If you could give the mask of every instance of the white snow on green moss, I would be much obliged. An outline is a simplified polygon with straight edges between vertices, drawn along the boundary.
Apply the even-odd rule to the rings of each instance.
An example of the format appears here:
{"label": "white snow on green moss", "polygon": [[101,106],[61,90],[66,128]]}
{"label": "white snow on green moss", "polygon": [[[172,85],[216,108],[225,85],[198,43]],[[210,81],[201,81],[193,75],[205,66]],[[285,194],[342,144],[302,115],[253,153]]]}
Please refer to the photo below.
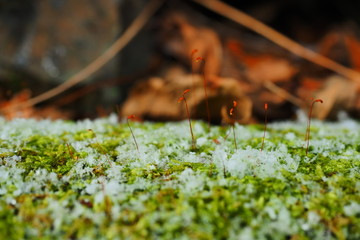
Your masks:
{"label": "white snow on green moss", "polygon": [[107,118],[74,122],[26,119],[5,120],[0,118],[0,234],[9,239],[23,239],[41,236],[45,239],[295,239],[360,239],[360,122],[343,117],[339,122],[312,121],[309,153],[306,157],[305,133],[307,122],[306,116],[296,121],[269,123],[264,149],[260,150],[264,127],[260,125],[242,126],[235,123],[236,150],[232,130],[229,126],[212,126],[210,130],[204,122],[192,121],[197,148],[193,150],[188,121],[168,123],[130,122],[139,150],[136,145],[125,120],[118,120],[115,114]]}

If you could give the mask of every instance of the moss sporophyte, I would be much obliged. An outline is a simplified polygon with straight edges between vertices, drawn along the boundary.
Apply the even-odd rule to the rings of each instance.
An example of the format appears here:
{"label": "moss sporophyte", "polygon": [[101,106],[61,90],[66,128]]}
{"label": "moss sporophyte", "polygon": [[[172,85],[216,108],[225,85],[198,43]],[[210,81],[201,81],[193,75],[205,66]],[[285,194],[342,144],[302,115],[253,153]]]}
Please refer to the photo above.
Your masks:
{"label": "moss sporophyte", "polygon": [[181,103],[183,100],[185,103],[186,111],[189,124],[190,134],[191,132],[192,144],[192,149],[195,150],[196,148],[196,143],[195,138],[193,132],[191,121],[191,118],[188,106],[185,95],[186,93],[190,92],[190,89],[185,89],[181,97],[179,98],[178,99],[178,103]]}
{"label": "moss sporophyte", "polygon": [[264,126],[264,131],[262,140],[261,151],[263,151],[265,138],[266,134],[267,126],[267,115],[268,107],[268,103],[265,103],[264,106],[265,113]]}
{"label": "moss sporophyte", "polygon": [[140,155],[140,152],[139,147],[136,140],[135,136],[130,125],[130,122],[129,121],[137,118],[136,117],[133,113],[132,115],[129,115],[126,120],[127,120],[127,124],[133,138],[138,154]]}
{"label": "moss sporophyte", "polygon": [[233,135],[235,148],[237,151],[237,146],[236,139],[235,130],[236,116],[234,111],[236,110],[237,105],[237,101],[233,101],[233,106],[229,111],[229,115],[232,116],[234,115],[234,123],[232,125]]}
{"label": "moss sporophyte", "polygon": [[[196,138],[198,151],[189,150],[191,144],[186,121],[161,123],[145,122],[136,125],[134,135],[140,146],[141,156],[137,158],[136,149],[130,135],[129,126],[134,129],[131,119],[120,121],[114,114],[106,118],[74,122],[22,119],[7,121],[0,119],[0,239],[250,239],[270,239],[328,240],[343,239],[356,240],[360,238],[360,121],[345,118],[338,122],[311,121],[312,127],[319,130],[311,132],[312,147],[309,153],[316,153],[316,158],[306,158],[304,144],[304,124],[290,121],[269,123],[265,146],[261,153],[259,136],[264,134],[265,127],[236,125],[241,135],[237,135],[237,148],[235,152],[232,139],[219,138],[221,145],[210,141],[216,135],[233,134],[231,127],[211,126],[211,131],[207,132],[207,124],[201,121],[190,121]],[[229,103],[234,118],[240,104]],[[104,153],[111,157],[113,165],[105,164]],[[182,98],[188,97],[188,91],[184,91]]]}
{"label": "moss sporophyte", "polygon": [[306,155],[308,155],[309,144],[310,140],[310,130],[311,124],[312,112],[314,104],[317,102],[323,103],[323,100],[321,99],[316,99],[312,101],[308,115],[308,120],[306,132],[305,136],[306,146]]}

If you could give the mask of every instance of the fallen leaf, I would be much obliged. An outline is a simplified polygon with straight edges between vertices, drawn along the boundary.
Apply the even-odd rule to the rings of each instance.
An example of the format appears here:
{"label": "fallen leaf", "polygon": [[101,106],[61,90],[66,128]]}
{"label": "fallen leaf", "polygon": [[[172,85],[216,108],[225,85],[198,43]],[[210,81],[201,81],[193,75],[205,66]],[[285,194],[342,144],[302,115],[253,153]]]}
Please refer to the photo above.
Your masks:
{"label": "fallen leaf", "polygon": [[336,76],[332,76],[327,79],[324,85],[320,90],[315,93],[314,99],[319,98],[323,100],[323,104],[315,105],[313,111],[313,116],[319,119],[331,118],[336,119],[337,115],[340,110],[347,110],[354,106],[357,94],[356,83],[337,75]]}

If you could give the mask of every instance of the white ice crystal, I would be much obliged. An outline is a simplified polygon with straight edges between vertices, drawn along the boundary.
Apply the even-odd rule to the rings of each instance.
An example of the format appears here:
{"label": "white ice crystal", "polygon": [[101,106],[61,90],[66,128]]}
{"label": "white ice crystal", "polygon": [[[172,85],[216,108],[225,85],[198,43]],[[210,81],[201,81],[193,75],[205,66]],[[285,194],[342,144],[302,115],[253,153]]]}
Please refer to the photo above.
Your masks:
{"label": "white ice crystal", "polygon": [[196,145],[199,147],[201,147],[205,145],[209,140],[208,139],[204,137],[201,137],[196,140]]}
{"label": "white ice crystal", "polygon": [[254,238],[253,232],[252,228],[248,227],[244,227],[246,228],[243,228],[241,232],[237,238],[238,239],[242,239],[253,240]]}
{"label": "white ice crystal", "polygon": [[351,204],[344,206],[344,211],[345,215],[350,216],[354,216],[360,213],[360,204],[355,202],[351,202]]}
{"label": "white ice crystal", "polygon": [[215,161],[221,169],[222,160],[226,170],[235,176],[242,177],[248,175],[252,175],[264,178],[267,177],[276,177],[281,178],[281,175],[277,174],[279,172],[283,169],[294,172],[297,168],[299,163],[299,159],[295,159],[291,157],[288,153],[276,152],[263,152],[259,150],[250,148],[243,150],[238,150],[228,159],[220,160],[219,154],[224,155],[225,153],[218,150],[214,152],[215,156]]}
{"label": "white ice crystal", "polygon": [[191,194],[202,189],[204,186],[204,176],[203,178],[202,174],[196,174],[192,169],[188,168],[187,167],[179,176],[178,174],[178,179],[180,182],[180,188],[182,188],[184,193]]}
{"label": "white ice crystal", "polygon": [[91,183],[86,185],[85,189],[85,193],[92,195],[101,190],[101,185],[97,182],[99,181],[93,180]]}

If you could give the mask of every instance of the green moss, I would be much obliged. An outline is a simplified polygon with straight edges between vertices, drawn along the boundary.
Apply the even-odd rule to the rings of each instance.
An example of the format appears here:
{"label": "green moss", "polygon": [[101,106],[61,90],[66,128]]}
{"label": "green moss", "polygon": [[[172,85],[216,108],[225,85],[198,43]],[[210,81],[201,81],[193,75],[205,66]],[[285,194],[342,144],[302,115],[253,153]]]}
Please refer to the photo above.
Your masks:
{"label": "green moss", "polygon": [[[23,169],[25,169],[24,175],[28,175],[29,173],[38,169],[45,169],[50,172],[54,172],[63,175],[70,171],[76,161],[76,158],[80,156],[75,153],[71,154],[66,144],[53,137],[41,136],[34,136],[26,140],[25,146],[20,148],[17,155],[21,156],[21,162],[20,164]],[[70,151],[74,151],[73,147]]]}
{"label": "green moss", "polygon": [[[0,176],[0,235],[10,239],[131,239],[241,239],[251,235],[255,239],[320,239],[325,236],[338,239],[360,239],[360,210],[356,210],[360,202],[360,162],[355,153],[359,152],[358,135],[348,130],[340,131],[322,131],[320,123],[311,129],[311,141],[308,157],[302,144],[305,132],[295,130],[291,127],[269,127],[264,150],[260,153],[263,125],[240,127],[245,136],[237,136],[238,150],[234,149],[232,134],[223,139],[230,129],[213,126],[209,131],[205,122],[193,121],[197,138],[203,138],[197,149],[190,152],[191,141],[190,134],[176,134],[188,129],[186,123],[131,123],[142,150],[140,155],[136,150],[127,124],[97,123],[92,128],[97,130],[79,129],[75,123],[66,123],[67,130],[57,135],[45,134],[21,138],[21,129],[13,136],[14,140],[0,140],[1,157]],[[330,144],[336,143],[343,147],[322,151],[321,146],[322,142],[314,140],[323,140]],[[213,142],[214,137],[222,140],[218,143]],[[271,166],[278,169],[272,172]],[[271,165],[272,160],[277,164]],[[224,165],[227,171],[223,172]]]}
{"label": "green moss", "polygon": [[24,223],[19,218],[16,213],[16,209],[13,207],[6,204],[2,201],[0,201],[0,236],[4,239],[12,239],[17,240],[24,239],[25,234],[24,227]]}

